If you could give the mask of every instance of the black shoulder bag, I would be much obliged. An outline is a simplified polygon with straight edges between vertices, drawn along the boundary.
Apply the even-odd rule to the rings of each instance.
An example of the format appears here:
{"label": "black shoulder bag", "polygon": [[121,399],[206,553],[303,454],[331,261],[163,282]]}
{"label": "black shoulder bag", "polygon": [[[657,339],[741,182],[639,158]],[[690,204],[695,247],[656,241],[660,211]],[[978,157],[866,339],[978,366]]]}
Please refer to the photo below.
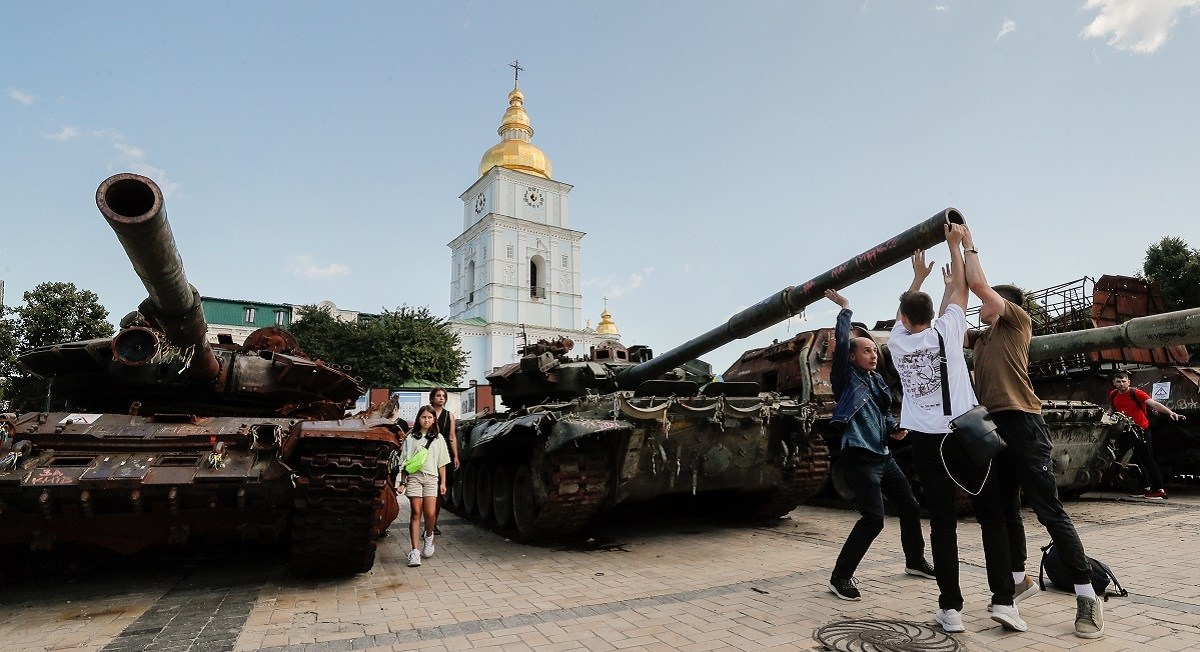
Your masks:
{"label": "black shoulder bag", "polygon": [[[990,474],[992,459],[1006,448],[1006,444],[999,436],[995,425],[984,406],[978,405],[949,421],[950,432],[943,437],[940,448],[943,465],[953,482],[971,496],[977,496],[983,489]],[[978,490],[973,492],[960,484],[951,473],[945,460],[944,447],[947,439],[952,435],[967,459],[975,467],[987,465],[987,470]],[[951,404],[946,353],[942,334],[934,328],[939,344],[939,357],[944,415],[951,416]]]}

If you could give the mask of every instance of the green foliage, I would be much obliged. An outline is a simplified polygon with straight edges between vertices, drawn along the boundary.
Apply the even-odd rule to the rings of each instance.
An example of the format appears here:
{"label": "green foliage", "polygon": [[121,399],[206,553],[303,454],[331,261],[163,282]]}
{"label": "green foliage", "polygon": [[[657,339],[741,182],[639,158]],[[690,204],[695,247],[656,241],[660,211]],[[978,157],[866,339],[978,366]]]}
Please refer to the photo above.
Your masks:
{"label": "green foliage", "polygon": [[1148,247],[1143,266],[1143,272],[1146,277],[1159,283],[1165,308],[1169,311],[1200,307],[1200,251],[1190,247],[1183,239],[1169,236]]}
{"label": "green foliage", "polygon": [[338,321],[329,313],[312,306],[298,308],[299,319],[291,325],[291,330],[307,353],[328,362],[351,367],[350,374],[361,377],[365,387],[396,387],[416,378],[451,384],[461,375],[465,366],[465,355],[458,350],[458,335],[451,332],[445,320],[431,314],[427,308],[401,307],[394,311],[385,311],[377,318],[354,323]]}
{"label": "green foliage", "polygon": [[107,321],[108,311],[100,304],[98,296],[90,290],[79,290],[74,284],[65,282],[44,282],[23,294],[24,305],[6,310],[0,332],[0,372],[8,377],[9,383],[5,388],[5,397],[10,403],[10,409],[19,412],[44,409],[49,384],[47,380],[20,372],[15,367],[15,357],[36,348],[53,344],[107,337],[114,333],[114,327]]}

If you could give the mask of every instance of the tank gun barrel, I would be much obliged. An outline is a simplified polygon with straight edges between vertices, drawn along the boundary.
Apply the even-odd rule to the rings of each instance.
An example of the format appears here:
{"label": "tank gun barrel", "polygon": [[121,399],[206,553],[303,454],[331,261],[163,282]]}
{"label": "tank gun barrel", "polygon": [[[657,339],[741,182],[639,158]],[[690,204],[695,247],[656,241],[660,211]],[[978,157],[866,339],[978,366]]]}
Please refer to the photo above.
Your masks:
{"label": "tank gun barrel", "polygon": [[949,223],[966,224],[962,214],[954,208],[947,208],[928,219],[798,286],[789,287],[732,316],[727,322],[655,358],[626,369],[617,376],[616,383],[621,389],[630,389],[649,379],[655,378],[681,364],[706,354],[730,342],[762,331],[801,311],[808,305],[822,297],[826,289],[842,289],[910,257],[915,250],[929,248],[945,240],[943,225]]}
{"label": "tank gun barrel", "polygon": [[1192,344],[1200,342],[1200,308],[1135,318],[1121,324],[1084,330],[1044,335],[1033,337],[1029,349],[1030,361],[1051,359],[1080,353],[1129,347],[1151,349],[1179,344]]}
{"label": "tank gun barrel", "polygon": [[207,339],[207,324],[201,308],[199,293],[189,284],[166,214],[162,192],[155,182],[143,176],[124,172],[108,178],[98,188],[96,198],[98,208],[116,234],[148,293],[147,308],[173,345],[193,350],[187,373],[199,381],[212,380],[219,373],[219,364]]}

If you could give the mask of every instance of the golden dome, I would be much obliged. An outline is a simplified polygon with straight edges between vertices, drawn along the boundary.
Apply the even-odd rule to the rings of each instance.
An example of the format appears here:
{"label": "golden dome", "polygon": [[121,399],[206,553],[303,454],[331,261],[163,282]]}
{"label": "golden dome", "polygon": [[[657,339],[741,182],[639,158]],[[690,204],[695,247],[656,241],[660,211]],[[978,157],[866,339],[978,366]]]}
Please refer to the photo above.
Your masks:
{"label": "golden dome", "polygon": [[619,331],[617,325],[612,321],[611,314],[605,309],[600,316],[601,320],[594,331],[598,334],[611,335],[619,335]]}
{"label": "golden dome", "polygon": [[503,117],[498,132],[502,139],[499,143],[487,150],[481,160],[479,171],[481,177],[493,168],[499,166],[551,179],[551,163],[544,153],[530,142],[533,132],[528,116],[523,107],[524,95],[518,88],[514,87],[508,97],[510,104]]}

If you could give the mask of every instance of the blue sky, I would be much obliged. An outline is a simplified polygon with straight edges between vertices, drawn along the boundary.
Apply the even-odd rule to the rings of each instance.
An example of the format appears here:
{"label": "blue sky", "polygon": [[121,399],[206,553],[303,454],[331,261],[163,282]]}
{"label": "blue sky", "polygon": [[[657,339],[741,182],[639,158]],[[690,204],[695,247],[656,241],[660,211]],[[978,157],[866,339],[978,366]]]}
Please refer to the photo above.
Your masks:
{"label": "blue sky", "polygon": [[[1197,113],[1200,97],[1200,0],[934,1],[919,2],[518,2],[6,3],[0,33],[0,265],[9,306],[40,281],[65,280],[97,292],[115,322],[145,295],[94,203],[95,187],[110,174],[129,170],[153,176],[166,190],[168,210],[191,280],[205,295],[297,303],[333,300],[340,307],[368,311],[408,304],[447,314],[451,240],[461,231],[461,193],[476,180],[479,158],[493,144],[513,81],[507,63],[518,58],[535,142],[551,158],[556,179],[572,184],[571,227],[584,232],[585,313],[596,323],[604,294],[625,341],[665,350],[788,285],[800,283],[951,205],[961,209],[972,226],[990,279],[1038,289],[1088,275],[1137,273],[1147,246],[1168,234],[1200,247]],[[845,291],[862,322],[890,317],[910,271],[902,265]],[[797,319],[706,356],[720,372],[745,348],[833,322],[833,305],[822,300]]]}

